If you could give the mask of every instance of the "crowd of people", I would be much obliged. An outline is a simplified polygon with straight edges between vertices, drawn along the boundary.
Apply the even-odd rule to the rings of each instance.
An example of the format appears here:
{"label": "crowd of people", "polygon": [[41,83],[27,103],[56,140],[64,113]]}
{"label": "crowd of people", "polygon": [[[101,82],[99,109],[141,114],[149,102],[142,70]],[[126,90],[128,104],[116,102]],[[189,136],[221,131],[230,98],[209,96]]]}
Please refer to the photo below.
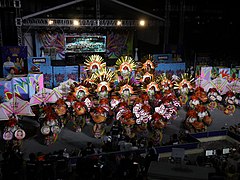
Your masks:
{"label": "crowd of people", "polygon": [[148,168],[151,161],[157,161],[158,157],[157,151],[153,146],[152,142],[148,143],[147,147],[143,149],[143,154],[133,150],[108,152],[112,150],[104,148],[104,144],[102,147],[96,147],[90,142],[83,148],[74,150],[70,152],[66,149],[51,153],[45,154],[41,152],[35,153],[30,153],[28,159],[23,159],[23,153],[19,150],[11,150],[7,151],[2,154],[3,159],[1,162],[1,174],[2,179],[42,179],[94,179],[141,179],[146,177]]}
{"label": "crowd of people", "polygon": [[[157,147],[154,147],[153,142],[149,141],[144,144],[135,144],[135,146],[128,146],[128,141],[123,147],[120,142],[114,150],[114,146],[109,137],[106,141],[103,141],[103,146],[96,146],[92,143],[88,142],[85,147],[72,150],[65,149],[49,153],[44,153],[40,152],[36,153],[30,153],[27,159],[23,159],[23,154],[20,149],[10,149],[2,153],[2,160],[0,165],[1,171],[1,179],[38,179],[36,180],[47,179],[97,179],[101,180],[110,179],[131,179],[140,179],[138,180],[147,179],[148,175],[148,170],[152,161],[156,161],[163,162],[168,161],[168,163],[180,163],[170,156],[166,157],[159,154]],[[236,162],[240,161],[240,147],[237,143],[231,147],[229,152],[225,154],[222,153],[222,149],[216,149],[216,153],[207,157],[205,153],[185,154],[182,164],[184,166],[192,165],[206,168],[210,167],[215,169],[215,173],[209,174],[209,179],[238,179],[239,175],[240,164]],[[174,134],[172,138],[178,139]]]}

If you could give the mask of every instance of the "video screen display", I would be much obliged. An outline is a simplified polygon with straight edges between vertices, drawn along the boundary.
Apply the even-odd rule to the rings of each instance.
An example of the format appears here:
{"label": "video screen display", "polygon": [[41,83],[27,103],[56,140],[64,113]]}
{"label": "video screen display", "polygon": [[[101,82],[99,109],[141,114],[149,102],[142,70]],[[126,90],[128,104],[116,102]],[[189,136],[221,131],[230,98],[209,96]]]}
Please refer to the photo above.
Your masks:
{"label": "video screen display", "polygon": [[230,152],[230,148],[224,148],[222,154],[229,154]]}
{"label": "video screen display", "polygon": [[205,153],[206,156],[211,156],[216,155],[216,150],[206,150]]}
{"label": "video screen display", "polygon": [[86,36],[66,36],[65,39],[65,53],[87,53],[102,52],[106,52],[106,36],[102,35],[88,35]]}

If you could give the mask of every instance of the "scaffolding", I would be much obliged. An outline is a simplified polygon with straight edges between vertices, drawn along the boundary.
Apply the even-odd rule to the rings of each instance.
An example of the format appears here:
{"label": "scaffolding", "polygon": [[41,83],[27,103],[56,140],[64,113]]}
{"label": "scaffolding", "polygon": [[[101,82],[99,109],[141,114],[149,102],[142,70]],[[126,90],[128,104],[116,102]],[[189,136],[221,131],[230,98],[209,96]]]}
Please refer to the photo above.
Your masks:
{"label": "scaffolding", "polygon": [[[110,20],[102,19],[83,19],[77,20],[80,23],[76,26],[74,25],[74,21],[77,19],[57,19],[37,18],[29,18],[31,19],[26,19],[22,21],[22,25],[24,26],[39,27],[53,27],[55,26],[60,27],[120,27],[118,26],[125,27],[134,27],[139,26],[139,21],[137,20],[120,20],[121,21],[121,25],[118,24],[119,20],[114,20],[115,19]],[[155,21],[154,20],[146,22],[146,26],[157,26],[161,25],[159,21]],[[51,23],[48,22],[52,21],[51,22]]]}
{"label": "scaffolding", "polygon": [[[110,28],[130,28],[139,27],[139,20],[127,20],[105,19],[100,19],[100,0],[96,0],[96,19],[78,19],[77,27],[74,23],[75,19],[59,19],[55,18],[51,19],[47,18],[35,18],[35,17],[43,14],[49,12],[69,6],[83,1],[85,0],[75,0],[47,9],[25,16],[21,16],[21,0],[0,0],[0,7],[6,7],[10,6],[15,8],[16,10],[15,24],[17,29],[17,41],[19,46],[23,45],[24,30],[34,29],[51,28],[60,28],[62,31],[62,28],[82,28],[80,27],[103,28],[107,27]],[[150,16],[156,20],[148,20],[145,24],[145,26],[164,26],[164,19],[142,10],[136,8],[116,0],[108,0],[122,6],[144,14]],[[1,42],[1,33],[0,35],[0,44]]]}

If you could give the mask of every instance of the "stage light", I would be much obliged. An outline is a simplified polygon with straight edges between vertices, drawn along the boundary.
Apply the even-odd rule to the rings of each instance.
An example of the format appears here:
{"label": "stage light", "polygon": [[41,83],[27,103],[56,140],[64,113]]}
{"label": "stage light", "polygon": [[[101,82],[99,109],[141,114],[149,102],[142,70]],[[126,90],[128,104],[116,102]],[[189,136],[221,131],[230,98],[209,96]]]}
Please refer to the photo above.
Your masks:
{"label": "stage light", "polygon": [[73,25],[75,26],[79,26],[80,24],[78,20],[73,20]]}
{"label": "stage light", "polygon": [[48,20],[48,25],[51,25],[55,22],[53,20]]}
{"label": "stage light", "polygon": [[140,26],[145,26],[145,21],[144,20],[140,20],[139,23]]}
{"label": "stage light", "polygon": [[118,20],[117,22],[117,26],[121,26],[122,25],[122,21]]}

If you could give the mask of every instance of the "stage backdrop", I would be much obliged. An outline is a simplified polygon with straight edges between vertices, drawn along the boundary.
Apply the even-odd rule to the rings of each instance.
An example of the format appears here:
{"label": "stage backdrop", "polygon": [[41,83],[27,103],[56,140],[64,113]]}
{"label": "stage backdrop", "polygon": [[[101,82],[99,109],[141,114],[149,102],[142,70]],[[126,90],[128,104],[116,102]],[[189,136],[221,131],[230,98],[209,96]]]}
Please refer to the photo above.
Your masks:
{"label": "stage backdrop", "polygon": [[11,67],[14,67],[15,71],[15,74],[22,74],[26,73],[26,68],[25,70],[26,65],[27,55],[27,47],[25,46],[5,46],[1,47],[2,60],[3,64],[3,77],[6,77],[9,73],[9,71]]}
{"label": "stage backdrop", "polygon": [[108,59],[114,59],[118,58],[123,55],[128,55],[133,56],[133,33],[132,31],[118,32],[114,32],[112,31],[107,33],[107,50],[106,57],[108,57]]}
{"label": "stage backdrop", "polygon": [[[100,34],[98,33],[90,33],[72,34],[53,32],[40,32],[42,33],[37,33],[35,34],[36,46],[36,53],[38,57],[43,56],[49,56],[51,60],[64,60],[65,58],[65,38],[68,36],[79,36],[83,37],[86,36],[96,36]],[[133,32],[131,31],[117,32],[110,31],[105,33],[106,38],[107,36],[106,41],[107,46],[106,48],[106,52],[104,52],[106,58],[109,59],[115,59],[123,55],[129,55],[133,56]],[[82,55],[85,52],[81,52]]]}

